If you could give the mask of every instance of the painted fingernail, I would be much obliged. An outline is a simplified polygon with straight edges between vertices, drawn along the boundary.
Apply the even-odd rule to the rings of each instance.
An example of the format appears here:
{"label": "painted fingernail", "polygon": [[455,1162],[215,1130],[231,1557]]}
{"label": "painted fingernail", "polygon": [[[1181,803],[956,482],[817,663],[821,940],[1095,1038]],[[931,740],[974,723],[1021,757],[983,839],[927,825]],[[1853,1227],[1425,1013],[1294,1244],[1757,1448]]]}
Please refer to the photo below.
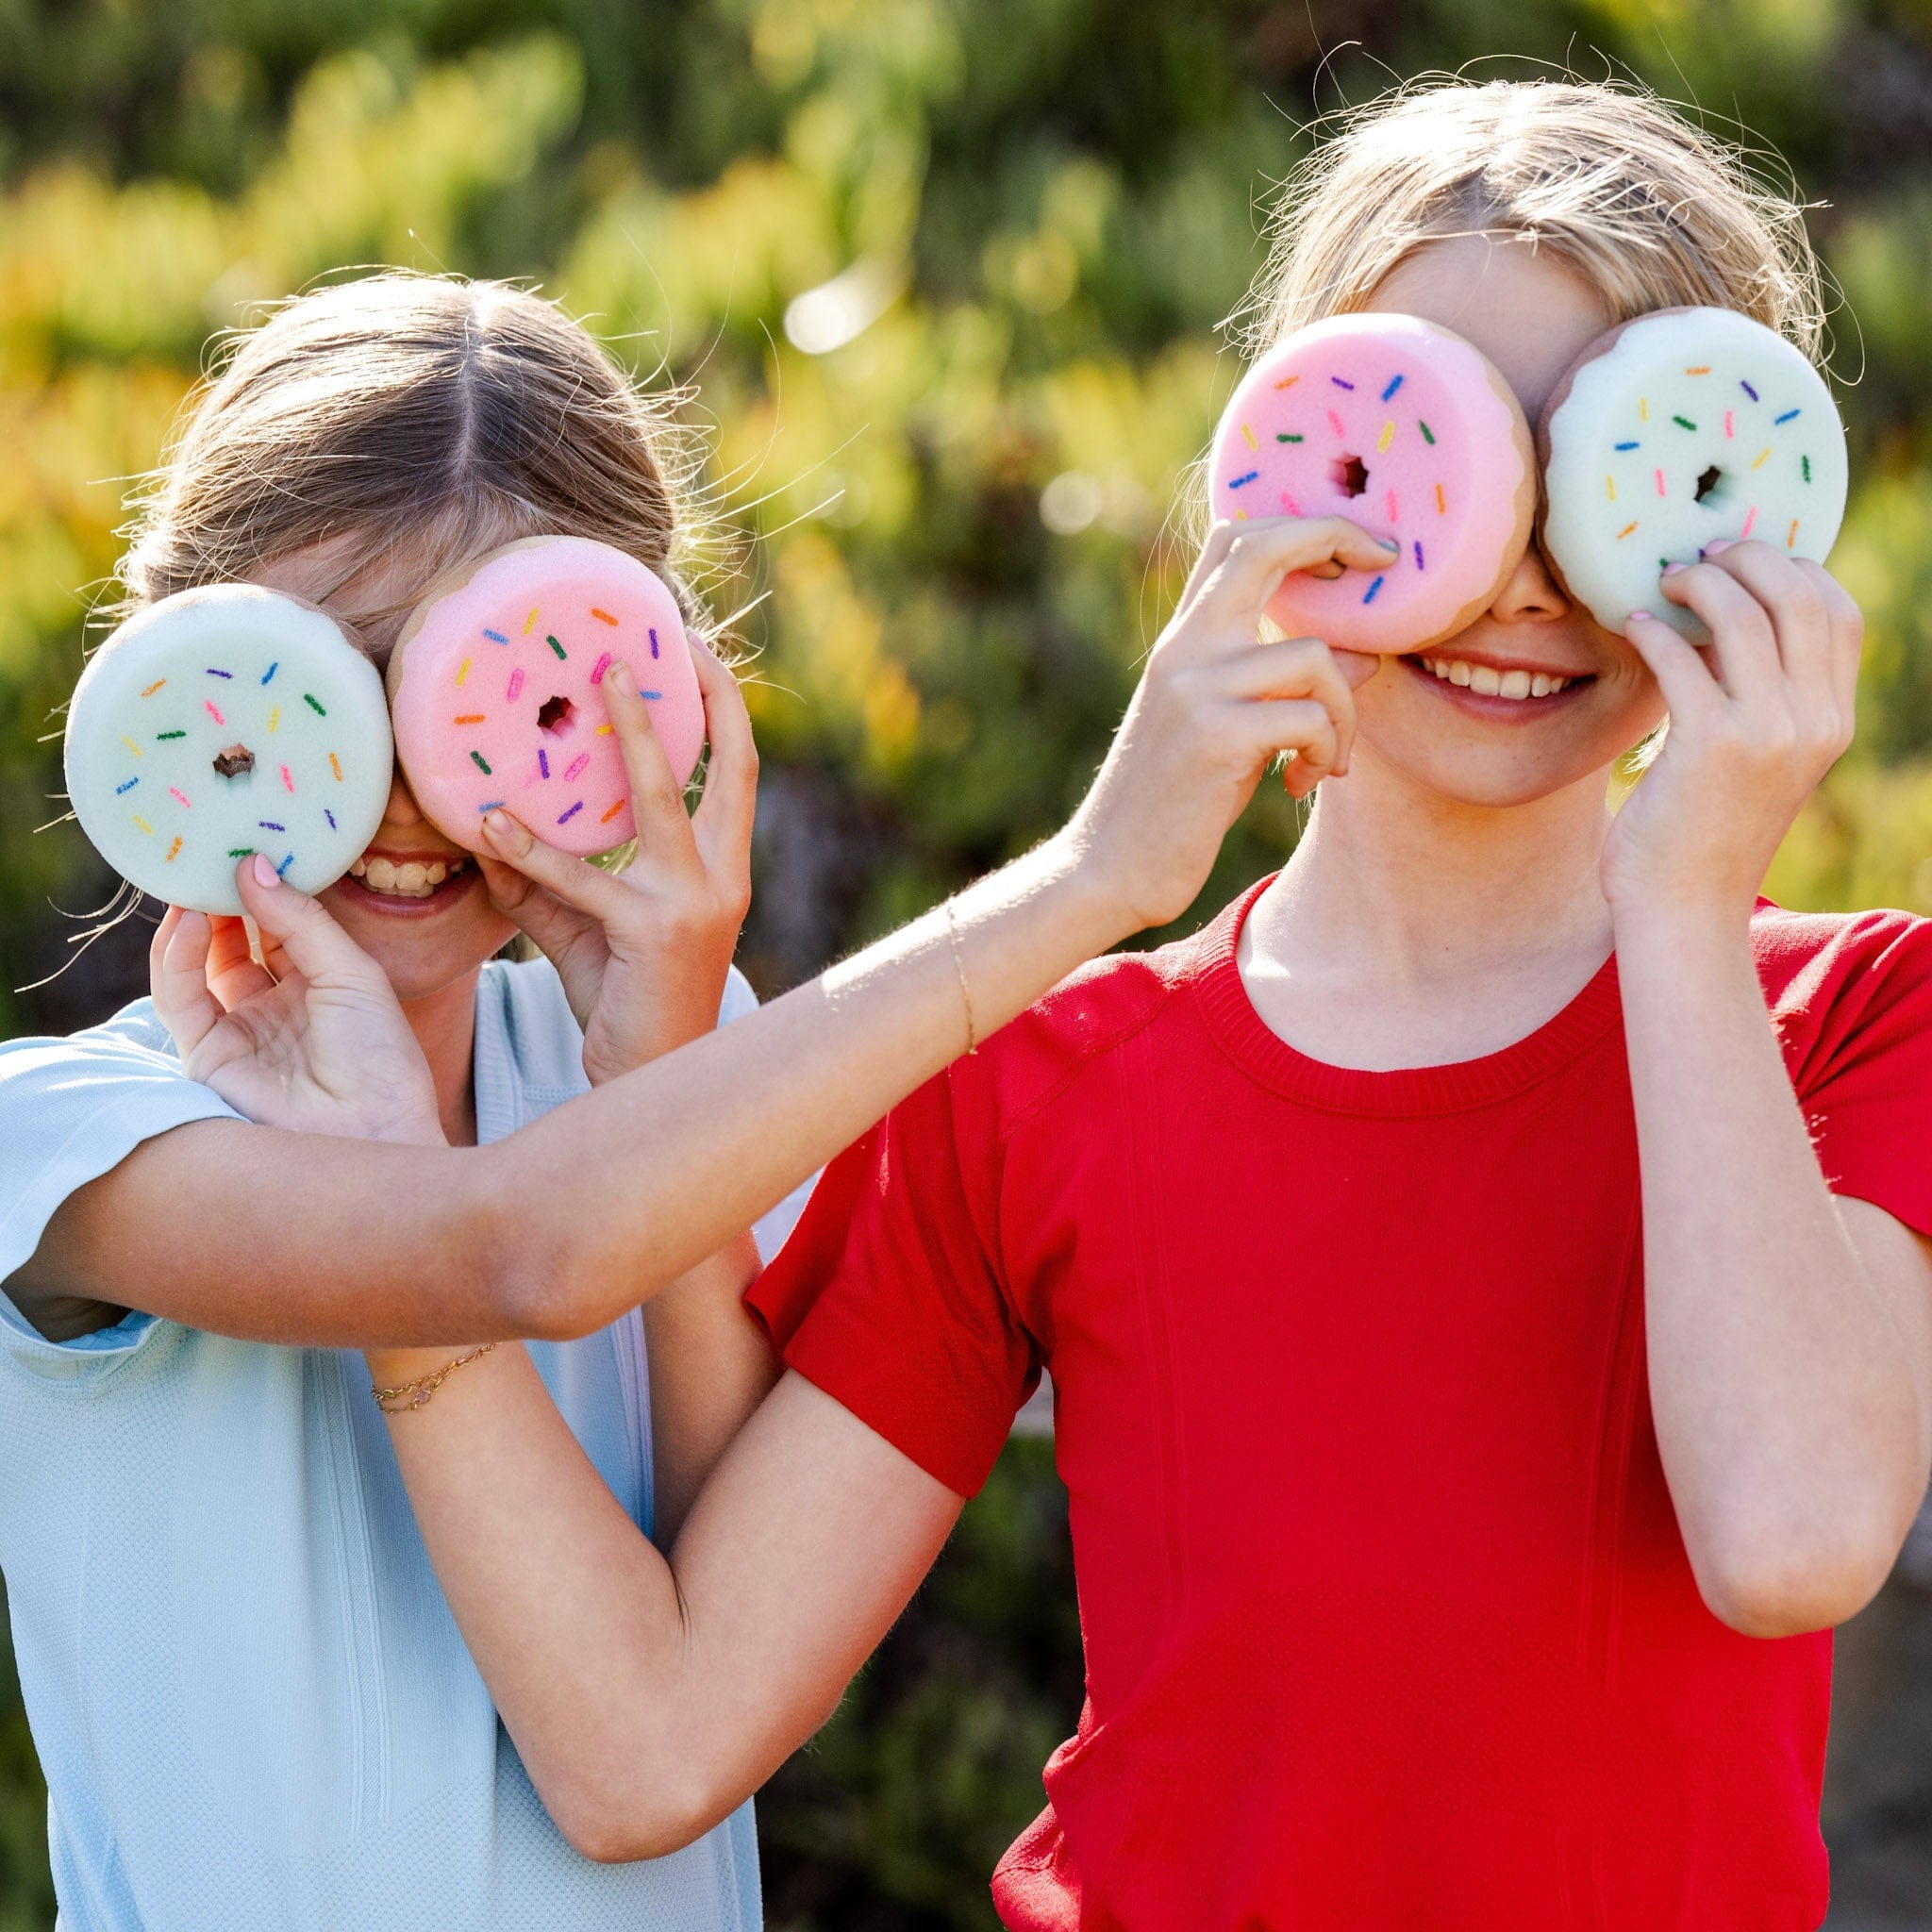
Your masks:
{"label": "painted fingernail", "polygon": [[1646,609],[1639,609],[1631,612],[1627,622],[1645,621],[1651,621],[1653,614]]}
{"label": "painted fingernail", "polygon": [[1704,545],[1701,554],[1707,558],[1717,555],[1731,546],[1734,540],[1719,539]]}
{"label": "painted fingernail", "polygon": [[608,680],[625,696],[635,696],[636,689],[635,682],[626,661],[621,659],[612,666],[608,674]]}
{"label": "painted fingernail", "polygon": [[281,883],[281,879],[273,862],[264,855],[258,853],[253,858],[252,866],[255,881],[263,888],[277,888]]}
{"label": "painted fingernail", "polygon": [[1664,577],[1669,577],[1684,570],[1687,566],[1679,561],[1674,561],[1664,566],[1660,575]]}
{"label": "painted fingernail", "polygon": [[1399,541],[1391,538],[1384,538],[1377,541],[1380,547],[1391,552],[1399,552],[1401,547]]}

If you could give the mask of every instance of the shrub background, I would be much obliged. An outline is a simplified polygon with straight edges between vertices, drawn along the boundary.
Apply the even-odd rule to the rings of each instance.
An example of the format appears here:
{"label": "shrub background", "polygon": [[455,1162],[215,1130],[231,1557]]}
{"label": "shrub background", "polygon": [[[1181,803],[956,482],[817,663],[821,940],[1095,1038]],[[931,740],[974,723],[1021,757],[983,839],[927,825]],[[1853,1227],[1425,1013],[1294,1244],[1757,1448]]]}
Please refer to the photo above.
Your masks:
{"label": "shrub background", "polygon": [[[716,509],[756,542],[711,588],[721,613],[765,593],[742,627],[760,652],[750,694],[766,760],[746,969],[770,994],[1050,830],[1082,791],[1183,573],[1168,518],[1238,371],[1214,333],[1258,264],[1261,212],[1320,113],[1430,69],[1631,75],[1789,158],[1840,288],[1832,361],[1853,433],[1855,493],[1835,565],[1866,605],[1872,634],[1858,743],[1790,835],[1771,889],[1796,906],[1932,905],[1932,493],[1924,449],[1932,406],[1932,42],[1911,0],[1314,0],[1292,6],[1135,0],[0,0],[0,1026],[10,1034],[87,1024],[142,989],[143,925],[112,931],[49,985],[110,880],[60,812],[57,730],[125,507],[217,332],[347,264],[399,263],[528,278],[588,320],[639,373],[699,380]],[[920,1600],[829,1729],[760,1803],[772,1924],[856,1931],[990,1925],[984,1881],[1000,1848],[1040,1805],[1038,1767],[1076,1713],[1081,1680],[1063,1507],[1045,1443],[1014,1446]],[[1847,1641],[1856,1725],[1833,1758],[1842,1912],[1862,1925],[1932,1925],[1932,1629],[1924,1593],[1901,1581]],[[31,1749],[0,1650],[0,1932],[50,1924],[42,1810]],[[1293,813],[1266,787],[1229,842],[1199,910],[1218,905],[1292,843]]]}

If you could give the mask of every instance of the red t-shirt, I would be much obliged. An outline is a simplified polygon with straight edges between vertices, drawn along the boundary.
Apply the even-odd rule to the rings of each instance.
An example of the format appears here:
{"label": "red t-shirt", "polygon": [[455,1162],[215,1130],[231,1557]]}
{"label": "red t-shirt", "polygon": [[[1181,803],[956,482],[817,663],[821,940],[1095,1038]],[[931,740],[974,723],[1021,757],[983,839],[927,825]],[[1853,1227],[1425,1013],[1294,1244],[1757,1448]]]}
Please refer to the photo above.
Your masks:
{"label": "red t-shirt", "polygon": [[[1078,1730],[1045,1768],[1048,1808],[1001,1861],[992,1888],[1007,1926],[1253,1932],[1808,1932],[1824,1915],[1828,1874],[1817,1822],[1828,1707],[1830,1636],[1753,1641],[1720,1624],[1697,1595],[1665,1485],[1646,1395],[1637,1149],[1614,960],[1548,1024],[1501,1052],[1455,1065],[1374,1074],[1317,1063],[1268,1031],[1239,979],[1235,941],[1256,888],[1188,943],[1097,961],[908,1100],[829,1168],[793,1238],[747,1297],[789,1363],[954,1491],[977,1491],[1042,1362],[1055,1380],[1057,1463],[1068,1489],[1088,1681]],[[1810,918],[1762,906],[1753,926],[1761,977],[1829,1184],[1932,1233],[1932,924],[1895,912]]]}

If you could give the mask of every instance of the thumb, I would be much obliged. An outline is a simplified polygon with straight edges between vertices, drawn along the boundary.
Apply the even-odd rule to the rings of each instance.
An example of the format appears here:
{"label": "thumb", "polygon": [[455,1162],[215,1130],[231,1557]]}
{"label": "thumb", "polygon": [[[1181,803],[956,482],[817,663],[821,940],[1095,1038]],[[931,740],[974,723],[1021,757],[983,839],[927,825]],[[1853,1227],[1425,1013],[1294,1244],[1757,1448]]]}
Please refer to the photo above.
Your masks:
{"label": "thumb", "polygon": [[[387,984],[378,966],[347,936],[317,900],[284,882],[265,855],[257,854],[239,862],[235,881],[245,910],[261,932],[264,955],[279,952],[288,966],[311,983],[329,979],[339,983],[375,978]],[[278,968],[277,978],[287,976]]]}
{"label": "thumb", "polygon": [[1386,660],[1383,656],[1333,647],[1331,655],[1344,680],[1351,690],[1357,689],[1374,675]]}

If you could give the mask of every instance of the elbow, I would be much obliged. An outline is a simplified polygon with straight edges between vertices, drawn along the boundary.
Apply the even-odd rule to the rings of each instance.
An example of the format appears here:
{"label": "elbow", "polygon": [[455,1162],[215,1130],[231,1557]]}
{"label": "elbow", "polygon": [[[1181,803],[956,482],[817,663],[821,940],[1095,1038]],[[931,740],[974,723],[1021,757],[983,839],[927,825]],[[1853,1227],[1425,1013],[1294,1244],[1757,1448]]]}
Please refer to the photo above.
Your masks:
{"label": "elbow", "polygon": [[1704,1603],[1720,1621],[1741,1635],[1763,1639],[1789,1637],[1830,1628],[1850,1619],[1874,1597],[1895,1560],[1899,1540],[1874,1525],[1865,1532],[1853,1521],[1807,1527],[1786,1520],[1750,1528],[1733,1527],[1690,1549],[1693,1573]]}
{"label": "elbow", "polygon": [[563,1837],[576,1854],[598,1864],[624,1864],[666,1857],[691,1845],[728,1816],[742,1800],[744,1793],[724,1793],[700,1779],[657,1782],[648,1790],[621,1795],[609,1788],[580,1793],[571,1802],[551,1805],[552,1816]]}

